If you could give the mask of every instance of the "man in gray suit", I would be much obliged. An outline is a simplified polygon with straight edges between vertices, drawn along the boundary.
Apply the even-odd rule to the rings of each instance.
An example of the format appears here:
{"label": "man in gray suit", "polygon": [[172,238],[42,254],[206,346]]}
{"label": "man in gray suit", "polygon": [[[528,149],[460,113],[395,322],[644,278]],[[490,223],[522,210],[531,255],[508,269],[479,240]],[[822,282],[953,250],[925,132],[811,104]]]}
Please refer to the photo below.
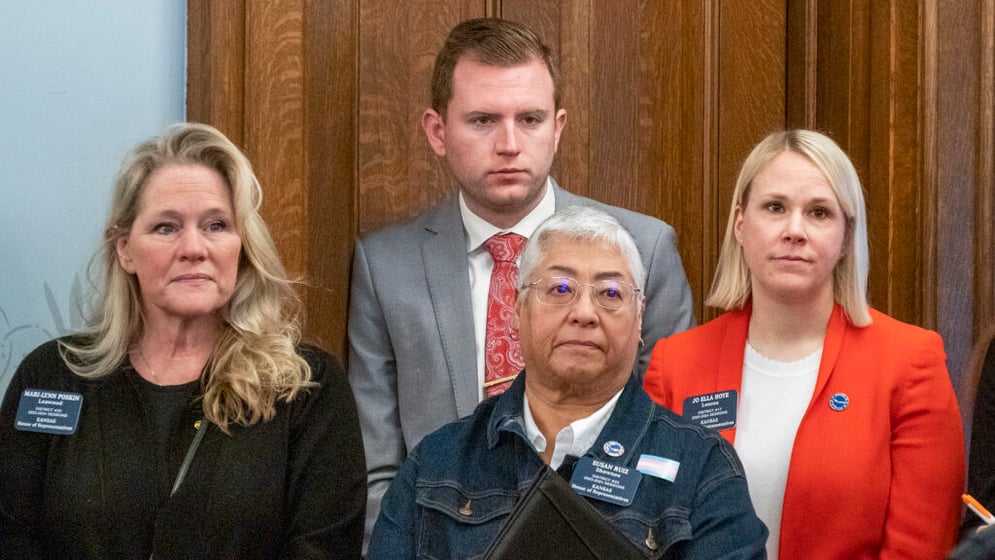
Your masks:
{"label": "man in gray suit", "polygon": [[492,235],[508,231],[528,238],[541,221],[557,210],[577,205],[591,206],[612,215],[633,234],[646,268],[646,302],[637,372],[642,373],[655,341],[694,325],[690,290],[676,247],[674,229],[657,219],[576,196],[560,188],[548,175],[566,119],[566,111],[560,105],[561,80],[550,49],[527,27],[504,20],[490,18],[466,21],[453,28],[436,60],[432,85],[432,108],[425,111],[421,123],[434,152],[445,159],[459,187],[458,194],[411,220],[366,235],[356,242],[349,313],[349,377],[359,410],[368,467],[367,539],[379,512],[380,500],[410,450],[427,434],[447,423],[470,414],[484,396],[484,343],[488,290],[494,260],[482,245]]}

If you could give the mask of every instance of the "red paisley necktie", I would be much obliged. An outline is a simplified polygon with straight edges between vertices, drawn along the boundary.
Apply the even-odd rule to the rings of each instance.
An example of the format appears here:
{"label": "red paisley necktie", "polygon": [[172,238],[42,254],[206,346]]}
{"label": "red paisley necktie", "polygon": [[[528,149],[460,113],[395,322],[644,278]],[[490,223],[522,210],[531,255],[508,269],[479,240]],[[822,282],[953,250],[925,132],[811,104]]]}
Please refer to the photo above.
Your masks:
{"label": "red paisley necktie", "polygon": [[517,259],[526,242],[526,237],[513,233],[493,235],[483,244],[492,257],[494,264],[490,282],[488,298],[485,343],[485,396],[490,397],[503,393],[521,370],[524,364],[521,353],[517,329],[513,328],[515,289],[518,274]]}

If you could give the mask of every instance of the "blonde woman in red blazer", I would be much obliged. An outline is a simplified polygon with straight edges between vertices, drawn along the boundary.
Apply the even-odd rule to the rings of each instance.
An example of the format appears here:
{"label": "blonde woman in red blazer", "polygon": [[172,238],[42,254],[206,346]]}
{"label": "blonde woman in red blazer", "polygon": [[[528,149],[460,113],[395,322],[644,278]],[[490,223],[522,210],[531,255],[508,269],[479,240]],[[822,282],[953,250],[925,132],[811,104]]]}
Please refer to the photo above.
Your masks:
{"label": "blonde woman in red blazer", "polygon": [[799,130],[770,134],[749,154],[736,184],[730,218],[712,290],[706,303],[728,311],[712,322],[657,342],[645,376],[645,389],[657,402],[699,423],[719,429],[741,454],[757,511],[771,531],[767,552],[774,559],[944,558],[954,544],[961,511],[959,496],[964,484],[964,442],[958,407],[946,367],[942,340],[936,333],[897,321],[868,307],[866,300],[868,257],[865,208],[860,184],[851,162],[833,141],[817,132]]}

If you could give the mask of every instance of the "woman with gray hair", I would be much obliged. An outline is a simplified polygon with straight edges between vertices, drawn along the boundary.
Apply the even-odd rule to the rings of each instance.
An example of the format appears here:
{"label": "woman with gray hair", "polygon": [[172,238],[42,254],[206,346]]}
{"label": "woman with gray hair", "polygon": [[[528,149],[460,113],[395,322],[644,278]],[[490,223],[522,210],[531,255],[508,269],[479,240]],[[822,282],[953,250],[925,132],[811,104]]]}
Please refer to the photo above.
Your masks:
{"label": "woman with gray hair", "polygon": [[299,344],[299,301],[259,212],[261,188],[244,154],[217,130],[206,125],[182,123],[135,147],[118,176],[100,256],[102,279],[85,331],[44,344],[24,359],[14,376],[0,412],[0,551],[11,558],[343,558],[359,556],[365,498],[363,450],[354,403],[341,366],[320,348]]}
{"label": "woman with gray hair", "polygon": [[678,558],[696,560],[763,558],[767,531],[753,510],[743,470],[730,444],[715,432],[695,426],[649,400],[634,372],[645,306],[642,291],[644,270],[634,239],[616,219],[598,210],[578,206],[559,211],[542,222],[531,236],[520,259],[515,315],[525,365],[506,391],[481,402],[471,415],[425,436],[406,459],[386,495],[370,543],[368,559],[437,558]]}
{"label": "woman with gray hair", "polygon": [[708,303],[727,312],[707,324],[656,343],[645,378],[645,389],[660,404],[718,430],[735,447],[745,467],[753,504],[771,532],[766,548],[771,559],[942,558],[953,545],[960,514],[960,494],[964,481],[964,446],[958,405],[946,368],[943,344],[938,334],[896,320],[867,306],[868,242],[864,199],[856,171],[844,152],[828,137],[805,129],[770,134],[747,157],[735,187],[726,234]]}

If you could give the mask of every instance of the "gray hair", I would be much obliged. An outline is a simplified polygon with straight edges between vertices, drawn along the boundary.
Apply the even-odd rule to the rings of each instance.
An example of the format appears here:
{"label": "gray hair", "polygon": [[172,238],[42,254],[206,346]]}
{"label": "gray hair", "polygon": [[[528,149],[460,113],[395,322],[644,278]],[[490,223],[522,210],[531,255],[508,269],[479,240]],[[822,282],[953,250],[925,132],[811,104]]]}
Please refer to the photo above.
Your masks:
{"label": "gray hair", "polygon": [[645,270],[639,251],[631,234],[612,216],[602,211],[584,206],[573,206],[557,212],[542,222],[532,235],[519,258],[519,273],[517,288],[522,292],[531,280],[531,274],[545,255],[545,249],[548,239],[554,236],[563,236],[591,242],[602,241],[617,249],[627,261],[635,284],[642,294],[645,286]]}

